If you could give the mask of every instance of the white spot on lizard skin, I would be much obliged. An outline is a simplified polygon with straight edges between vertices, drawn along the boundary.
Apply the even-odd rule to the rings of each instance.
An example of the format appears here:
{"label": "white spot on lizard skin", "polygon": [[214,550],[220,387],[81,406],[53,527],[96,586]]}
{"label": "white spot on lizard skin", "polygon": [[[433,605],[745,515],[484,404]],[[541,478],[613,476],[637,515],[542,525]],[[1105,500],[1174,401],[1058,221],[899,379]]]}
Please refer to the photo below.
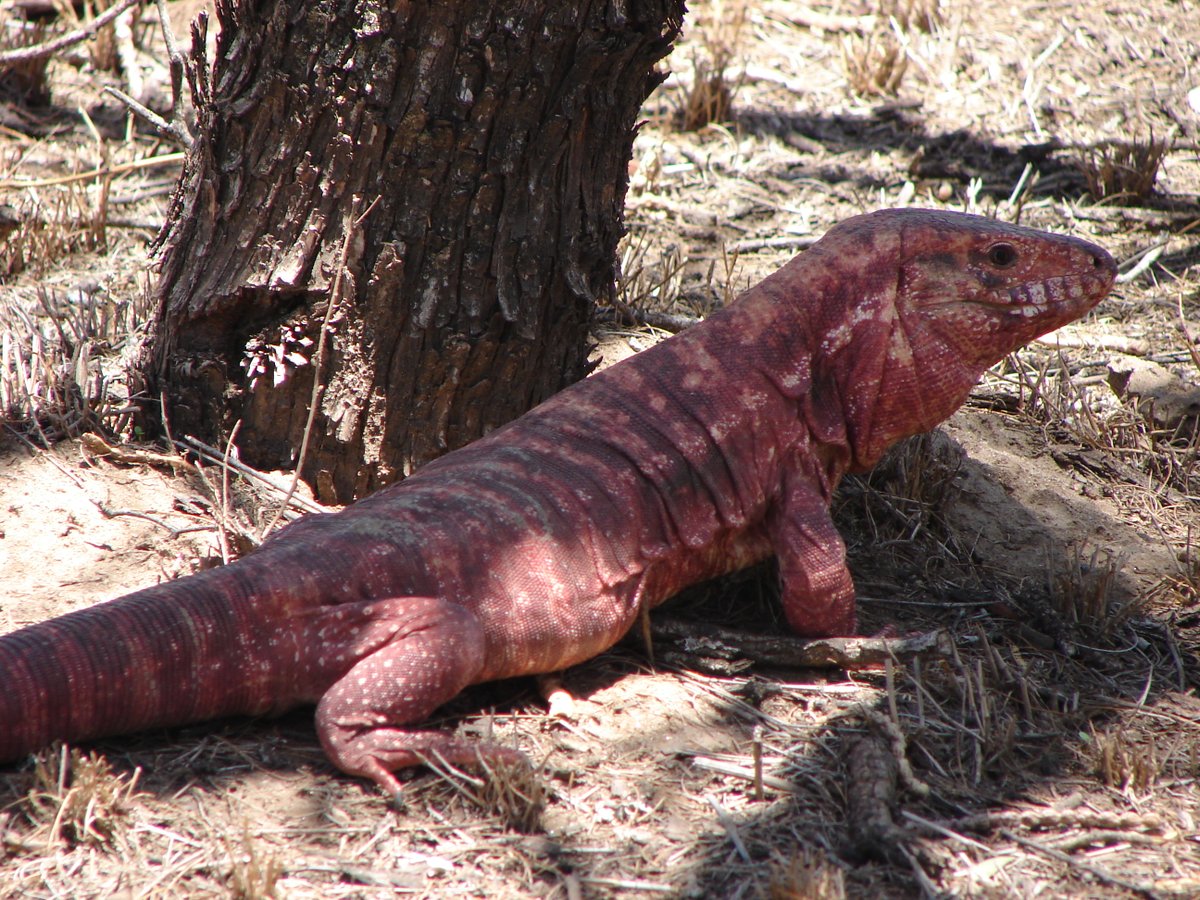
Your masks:
{"label": "white spot on lizard skin", "polygon": [[781,388],[787,391],[794,391],[805,386],[806,380],[805,374],[799,365],[795,367],[786,369],[780,373],[777,378],[777,382]]}
{"label": "white spot on lizard skin", "polygon": [[843,324],[827,333],[820,345],[822,353],[828,356],[834,355],[848,344],[852,337],[852,330],[848,324]]}

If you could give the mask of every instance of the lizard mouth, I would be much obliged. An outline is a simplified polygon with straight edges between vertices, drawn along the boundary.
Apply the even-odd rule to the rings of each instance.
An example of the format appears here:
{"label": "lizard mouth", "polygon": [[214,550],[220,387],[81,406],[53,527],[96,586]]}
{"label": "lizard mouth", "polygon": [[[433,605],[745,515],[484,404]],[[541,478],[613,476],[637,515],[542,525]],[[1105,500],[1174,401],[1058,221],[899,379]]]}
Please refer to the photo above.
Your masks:
{"label": "lizard mouth", "polygon": [[1043,280],[1026,282],[1013,287],[991,299],[980,300],[981,305],[1025,318],[1032,318],[1067,309],[1076,309],[1099,300],[1107,292],[1111,279],[1084,274],[1051,277]]}

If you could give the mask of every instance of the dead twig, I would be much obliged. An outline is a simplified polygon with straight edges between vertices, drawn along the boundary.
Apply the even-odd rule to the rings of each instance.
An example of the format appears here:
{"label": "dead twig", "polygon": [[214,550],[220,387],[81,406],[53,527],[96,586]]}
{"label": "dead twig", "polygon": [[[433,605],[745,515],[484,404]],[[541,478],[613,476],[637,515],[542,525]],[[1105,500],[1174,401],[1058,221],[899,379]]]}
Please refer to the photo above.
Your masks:
{"label": "dead twig", "polygon": [[1087,874],[1105,883],[1123,888],[1153,900],[1158,900],[1162,895],[1151,886],[1143,883],[1133,882],[1115,875],[1103,868],[1082,862],[1063,852],[1040,843],[1017,835],[1006,829],[1001,829],[1001,836],[1033,851],[1049,857]]}
{"label": "dead twig", "polygon": [[[254,481],[270,491],[282,493],[283,489],[261,473],[235,458],[225,459],[221,451],[189,435],[180,441],[172,441],[174,446],[194,452],[201,458],[218,465],[227,465],[240,475]],[[327,513],[332,511],[299,495],[293,495],[288,503],[299,513]]]}
{"label": "dead twig", "polygon": [[323,319],[313,360],[313,385],[308,413],[292,478],[285,496],[274,514],[262,531],[263,538],[272,530],[295,494],[303,468],[317,409],[322,398],[325,386],[321,379],[321,372],[324,362],[330,327],[335,319],[342,297],[342,288],[351,241],[378,202],[378,196],[359,216],[358,211],[362,198],[355,197],[347,214],[338,264],[330,291],[329,306]]}
{"label": "dead twig", "polygon": [[185,129],[180,127],[180,123],[169,121],[153,111],[125,92],[113,86],[105,86],[104,91],[123,103],[128,109],[148,122],[162,135],[176,140],[189,149],[194,138]]}
{"label": "dead twig", "polygon": [[111,509],[105,506],[98,501],[92,500],[94,504],[102,515],[109,519],[121,517],[135,518],[147,521],[167,531],[169,538],[174,538],[185,534],[212,531],[216,529],[216,525],[204,525],[188,526],[181,528],[176,528],[155,517],[137,510],[117,509]]}
{"label": "dead twig", "polygon": [[617,322],[623,318],[630,318],[636,323],[672,333],[679,333],[699,323],[701,318],[664,312],[628,307],[620,310],[609,308],[597,309],[596,320],[604,322]]}
{"label": "dead twig", "polygon": [[848,31],[866,33],[873,31],[878,21],[878,16],[869,14],[865,15],[843,15],[821,12],[807,6],[787,11],[787,18],[798,26],[825,31]]}
{"label": "dead twig", "polygon": [[227,461],[233,457],[236,437],[242,425],[240,418],[234,425],[227,440],[221,472],[221,488],[219,496],[219,513],[214,517],[216,522],[223,564],[228,564],[231,558],[228,537],[228,526],[231,516],[229,477],[230,467]]}
{"label": "dead twig", "polygon": [[87,39],[100,29],[140,2],[140,0],[120,0],[116,4],[103,12],[94,19],[77,29],[50,41],[34,46],[18,48],[0,53],[0,69],[5,69],[20,63],[51,56],[58,51]]}
{"label": "dead twig", "polygon": [[96,433],[84,433],[80,439],[81,447],[93,457],[106,458],[119,463],[135,465],[168,466],[174,470],[196,471],[196,466],[177,453],[161,453],[135,448],[109,444]]}
{"label": "dead twig", "polygon": [[41,179],[11,179],[0,181],[0,189],[17,189],[49,187],[123,174],[145,168],[183,162],[186,154],[180,151],[142,159],[115,165],[107,165],[74,174]]}
{"label": "dead twig", "polygon": [[731,249],[735,253],[748,253],[763,249],[806,249],[816,243],[819,238],[815,236],[806,236],[792,235],[761,239],[749,239],[736,242]]}
{"label": "dead twig", "polygon": [[179,138],[189,149],[194,141],[193,136],[182,113],[182,85],[184,78],[188,73],[188,62],[180,48],[171,26],[165,0],[155,0],[160,19],[160,26],[168,53],[169,69],[171,80],[173,123],[180,133]]}
{"label": "dead twig", "polygon": [[[156,0],[161,28],[168,53],[172,95],[172,112],[170,121],[151,110],[134,97],[115,87],[109,86],[104,90],[119,100],[131,111],[147,121],[162,135],[176,141],[189,150],[193,146],[194,138],[183,114],[182,99],[182,84],[186,66],[186,61],[179,47],[170,24],[164,0]],[[134,94],[139,93],[131,80],[130,86]]]}
{"label": "dead twig", "polygon": [[754,765],[747,766],[716,758],[696,755],[691,758],[692,764],[697,768],[748,781],[754,785],[756,801],[764,798],[759,795],[766,786],[777,791],[788,793],[794,792],[796,786],[786,778],[760,771],[761,756],[753,761]]}
{"label": "dead twig", "polygon": [[128,10],[114,21],[113,30],[116,58],[129,86],[131,94],[137,96],[145,96],[145,83],[138,61],[134,43],[133,26],[134,13]]}

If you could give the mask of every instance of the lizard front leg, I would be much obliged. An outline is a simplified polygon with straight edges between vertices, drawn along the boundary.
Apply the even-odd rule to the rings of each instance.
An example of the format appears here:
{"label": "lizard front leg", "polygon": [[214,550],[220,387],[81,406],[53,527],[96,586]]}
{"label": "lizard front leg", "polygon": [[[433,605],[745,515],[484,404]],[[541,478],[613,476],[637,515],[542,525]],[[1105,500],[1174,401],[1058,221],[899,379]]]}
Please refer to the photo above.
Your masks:
{"label": "lizard front leg", "polygon": [[437,598],[405,597],[325,608],[311,633],[326,660],[337,650],[350,664],[321,696],[317,705],[316,724],[321,744],[329,758],[341,771],[372,779],[395,798],[402,790],[392,772],[439,756],[450,764],[471,766],[482,757],[509,762],[526,762],[520,751],[451,738],[438,732],[412,730],[401,726],[425,720],[439,707],[475,681],[484,666],[486,643],[483,628],[474,614],[462,606]]}
{"label": "lizard front leg", "polygon": [[831,518],[828,497],[800,472],[786,475],[783,489],[768,519],[768,535],[778,560],[782,602],[786,619],[794,632],[805,637],[849,636],[856,633],[855,589],[847,566],[845,545]]}

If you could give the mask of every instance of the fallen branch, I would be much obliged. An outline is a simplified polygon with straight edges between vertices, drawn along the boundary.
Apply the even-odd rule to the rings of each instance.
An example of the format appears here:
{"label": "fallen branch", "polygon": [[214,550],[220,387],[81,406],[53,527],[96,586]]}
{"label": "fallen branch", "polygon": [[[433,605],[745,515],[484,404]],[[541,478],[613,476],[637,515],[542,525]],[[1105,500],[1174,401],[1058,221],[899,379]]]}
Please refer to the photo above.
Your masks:
{"label": "fallen branch", "polygon": [[1028,849],[1049,857],[1087,874],[1107,884],[1116,886],[1154,900],[1162,896],[1152,885],[1128,880],[1118,876],[1101,867],[1081,862],[1068,854],[1029,839],[1023,838],[1007,830],[1001,830],[1002,836]]}
{"label": "fallen branch", "polygon": [[1123,284],[1134,280],[1159,259],[1165,249],[1167,242],[1163,241],[1144,251],[1136,264],[1127,271],[1119,274],[1116,279],[1116,283]]}
{"label": "fallen branch", "polygon": [[909,835],[893,820],[892,811],[897,805],[899,773],[896,760],[887,742],[875,733],[869,732],[854,742],[848,749],[846,767],[846,821],[850,834],[850,843],[858,859],[897,862],[903,858],[900,849],[909,841]]}
{"label": "fallen branch", "polygon": [[1133,833],[1144,834],[1148,832],[1163,835],[1166,831],[1166,824],[1160,815],[1149,813],[1111,813],[1089,809],[1064,809],[1037,808],[979,813],[939,822],[932,822],[907,815],[917,826],[934,834],[950,831],[985,834],[1005,829],[1022,828],[1030,830],[1059,830],[1073,828],[1099,829],[1108,832],[1119,831],[1126,834]]}
{"label": "fallen branch", "polygon": [[735,243],[731,249],[736,253],[748,253],[763,249],[806,249],[816,243],[819,238],[815,236],[802,236],[797,235],[758,239],[747,239]]}
{"label": "fallen branch", "polygon": [[657,311],[625,307],[620,309],[606,308],[597,311],[597,321],[618,323],[621,319],[632,319],[636,324],[648,326],[672,333],[679,333],[701,322],[701,318]]}
{"label": "fallen branch", "polygon": [[176,528],[153,516],[136,510],[110,509],[106,507],[98,501],[92,500],[97,508],[105,518],[130,517],[145,520],[167,531],[169,538],[173,539],[185,534],[201,532],[210,532],[216,530],[216,525],[202,525],[186,526],[182,528]]}
{"label": "fallen branch", "polygon": [[102,27],[111,22],[127,10],[138,4],[141,0],[120,0],[117,4],[104,11],[94,19],[77,29],[45,43],[11,50],[0,53],[0,68],[8,68],[17,64],[50,56],[59,51],[89,38]]}
{"label": "fallen branch", "polygon": [[1151,351],[1148,342],[1143,339],[1115,334],[1094,334],[1064,333],[1056,331],[1035,339],[1036,344],[1053,348],[1087,349],[1096,348],[1138,356],[1145,356]]}
{"label": "fallen branch", "polygon": [[686,652],[720,659],[745,658],[763,665],[791,667],[860,669],[880,667],[889,660],[900,661],[924,654],[947,655],[951,640],[945,631],[937,631],[906,638],[843,637],[819,639],[804,639],[782,635],[769,635],[731,630],[678,619],[657,617],[652,619],[651,634],[655,641],[670,641],[682,645]]}
{"label": "fallen branch", "polygon": [[[186,436],[183,441],[175,440],[171,441],[174,446],[195,453],[201,458],[211,463],[221,466],[226,466],[241,475],[252,480],[274,494],[279,495],[285,494],[286,490],[263,474],[232,457],[228,457],[221,451],[190,436]],[[334,511],[298,494],[293,494],[288,503],[297,513],[327,513]]]}
{"label": "fallen branch", "polygon": [[109,444],[96,433],[84,433],[80,439],[81,447],[94,458],[104,458],[123,464],[157,466],[168,466],[174,471],[196,471],[196,466],[177,453],[162,453],[124,446]]}

